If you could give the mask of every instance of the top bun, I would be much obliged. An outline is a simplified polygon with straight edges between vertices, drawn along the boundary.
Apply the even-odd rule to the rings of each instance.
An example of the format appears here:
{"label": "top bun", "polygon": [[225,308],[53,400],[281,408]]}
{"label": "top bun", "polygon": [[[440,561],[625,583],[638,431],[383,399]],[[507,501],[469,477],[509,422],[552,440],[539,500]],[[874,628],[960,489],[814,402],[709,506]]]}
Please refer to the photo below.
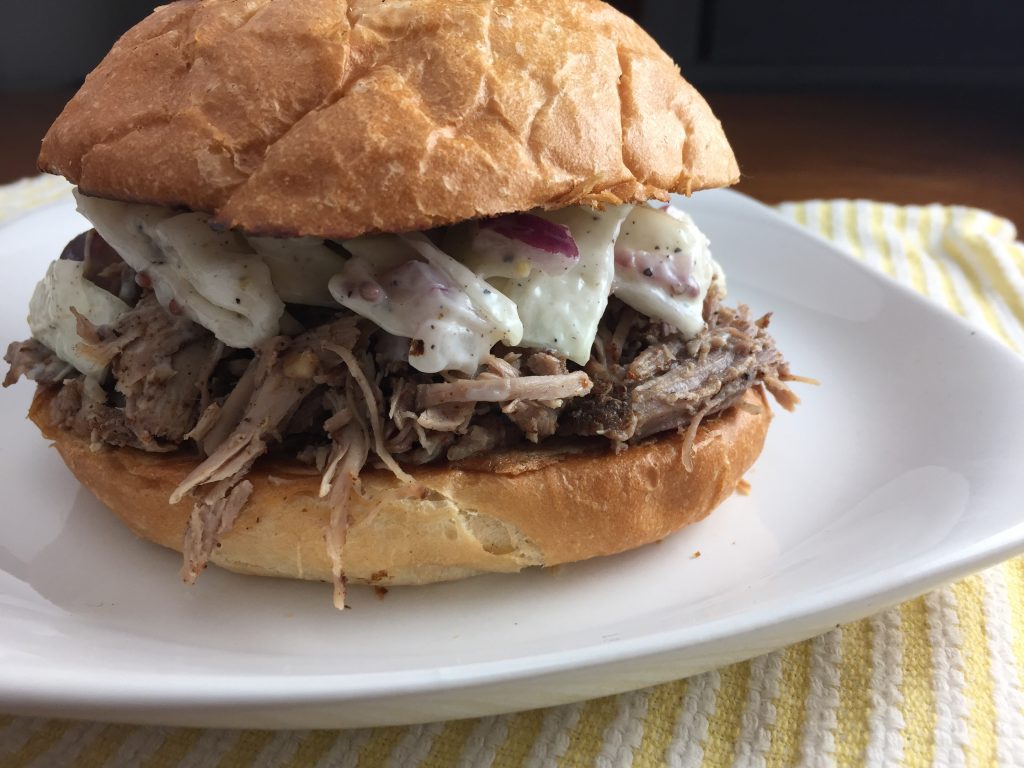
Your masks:
{"label": "top bun", "polygon": [[599,0],[181,0],[159,8],[120,39],[47,132],[39,159],[40,169],[66,176],[86,193],[114,199],[183,207],[209,213],[221,224],[258,234],[350,237],[369,232],[421,230],[466,219],[540,207],[643,201],[736,182],[740,171],[717,118],[660,47],[632,21]]}

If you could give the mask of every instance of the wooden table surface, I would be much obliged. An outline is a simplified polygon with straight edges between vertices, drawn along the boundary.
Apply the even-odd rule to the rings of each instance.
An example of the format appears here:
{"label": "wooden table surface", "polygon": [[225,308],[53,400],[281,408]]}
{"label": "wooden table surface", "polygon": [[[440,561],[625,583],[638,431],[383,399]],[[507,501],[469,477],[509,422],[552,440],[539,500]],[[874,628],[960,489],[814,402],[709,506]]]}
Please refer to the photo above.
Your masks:
{"label": "wooden table surface", "polygon": [[[815,198],[860,197],[903,203],[955,203],[981,207],[1008,217],[1024,231],[1024,95],[999,90],[960,92],[954,89],[880,92],[831,89],[824,91],[784,92],[710,91],[706,95],[725,126],[741,164],[743,178],[737,189],[766,202]],[[71,93],[67,92],[0,93],[0,184],[32,174],[39,140]]]}

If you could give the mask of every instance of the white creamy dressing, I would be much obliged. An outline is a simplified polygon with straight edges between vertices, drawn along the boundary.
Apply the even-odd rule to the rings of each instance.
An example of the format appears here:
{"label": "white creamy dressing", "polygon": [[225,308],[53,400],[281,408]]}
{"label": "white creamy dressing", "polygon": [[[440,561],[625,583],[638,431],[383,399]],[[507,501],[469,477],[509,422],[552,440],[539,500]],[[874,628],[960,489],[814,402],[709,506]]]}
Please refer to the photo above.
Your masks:
{"label": "white creamy dressing", "polygon": [[280,298],[286,303],[334,308],[337,304],[327,287],[330,279],[344,267],[347,258],[332,250],[320,239],[308,237],[287,239],[260,237],[248,237],[248,243],[269,268],[273,286]]}
{"label": "white creamy dressing", "polygon": [[[623,220],[630,212],[632,206],[609,206],[603,211],[578,206],[540,214],[543,218],[568,227],[579,249],[579,256],[575,263],[561,275],[548,274],[536,268],[523,277],[493,277],[491,283],[515,303],[523,320],[523,345],[556,350],[575,362],[584,365],[590,356],[599,321],[605,310],[615,275],[614,246]],[[469,265],[487,260],[478,253],[465,256]]]}
{"label": "white creamy dressing", "polygon": [[84,278],[84,263],[70,260],[59,260],[51,263],[44,278],[37,284],[30,302],[28,320],[32,336],[50,348],[61,359],[87,375],[101,376],[105,368],[78,352],[78,346],[82,341],[77,332],[77,319],[72,308],[97,326],[112,323],[130,308],[122,300]]}
{"label": "white creamy dressing", "polygon": [[[580,206],[534,214],[569,229],[579,251],[578,258],[510,259],[508,254],[524,252],[515,240],[502,247],[500,235],[481,236],[474,222],[451,227],[441,249],[423,234],[366,236],[341,243],[348,258],[326,242],[312,238],[277,239],[212,230],[205,215],[89,197],[76,193],[80,211],[125,261],[151,282],[158,299],[171,311],[183,313],[231,347],[252,348],[279,332],[286,303],[347,307],[394,335],[410,340],[409,364],[425,373],[450,370],[473,374],[496,342],[550,349],[582,365],[587,360],[610,295],[692,338],[703,330],[702,305],[713,280],[724,292],[724,276],[711,254],[708,241],[687,214],[671,208],[657,209],[642,205],[608,206],[603,211]],[[100,374],[74,351],[79,342],[70,305],[98,325],[113,322],[128,306],[83,278],[79,262],[56,262],[37,288],[29,314],[33,335],[82,372]]]}
{"label": "white creamy dressing", "polygon": [[676,328],[686,337],[694,337],[704,329],[703,303],[712,280],[718,278],[720,290],[725,291],[724,274],[711,256],[709,241],[688,215],[675,209],[665,211],[645,206],[634,206],[625,220],[615,245],[615,276],[612,293],[625,303],[647,316],[659,319]]}
{"label": "white creamy dressing", "polygon": [[664,321],[690,338],[703,330],[703,303],[713,279],[725,293],[724,275],[711,255],[708,241],[688,215],[676,209],[629,206],[608,206],[603,212],[579,206],[537,215],[568,227],[580,251],[577,261],[559,274],[546,273],[522,259],[509,259],[501,247],[480,248],[481,239],[457,230],[475,225],[461,225],[447,240],[455,256],[484,277],[516,303],[524,323],[523,344],[552,349],[583,365],[589,359],[597,328],[611,294],[647,316]]}
{"label": "white creamy dressing", "polygon": [[181,313],[208,329],[222,342],[235,348],[253,348],[277,334],[284,304],[273,284],[270,270],[263,261],[252,256],[253,251],[244,238],[231,231],[219,232],[211,228],[206,217],[195,213],[178,213],[166,208],[116,202],[75,193],[79,211],[132,268],[148,277],[159,301],[172,312]]}
{"label": "white creamy dressing", "polygon": [[429,373],[451,370],[474,374],[482,359],[499,340],[513,346],[521,342],[523,330],[515,304],[492,287],[477,274],[442,251],[422,234],[361,237],[343,244],[354,255],[330,281],[330,292],[339,303],[373,322],[391,334],[410,339],[409,361],[414,368]]}

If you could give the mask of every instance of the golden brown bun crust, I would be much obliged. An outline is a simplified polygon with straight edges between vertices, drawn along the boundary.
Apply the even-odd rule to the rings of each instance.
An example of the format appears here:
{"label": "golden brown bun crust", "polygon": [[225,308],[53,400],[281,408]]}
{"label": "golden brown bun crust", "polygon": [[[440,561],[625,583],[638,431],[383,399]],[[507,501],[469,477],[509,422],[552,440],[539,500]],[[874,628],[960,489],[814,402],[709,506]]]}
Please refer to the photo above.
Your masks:
{"label": "golden brown bun crust", "polygon": [[125,35],[91,75],[48,132],[38,161],[41,169],[66,176],[90,195],[184,207],[214,214],[220,222],[255,233],[349,237],[368,232],[418,230],[480,216],[578,203],[635,202],[735,183],[740,172],[717,118],[664,52],[634,22],[597,0],[252,0],[183,0],[160,8]]}
{"label": "golden brown bun crust", "polygon": [[[680,462],[682,439],[674,433],[615,454],[574,455],[550,464],[524,453],[518,462],[501,461],[497,472],[467,471],[442,467],[420,467],[412,474],[429,492],[425,499],[393,499],[369,516],[366,504],[356,505],[343,556],[349,581],[382,584],[420,584],[459,578],[481,572],[514,572],[531,565],[551,566],[629,550],[661,539],[686,525],[700,521],[731,494],[762,449],[772,412],[758,387],[745,396],[760,409],[757,415],[735,407],[700,428],[696,438],[692,472],[685,472]],[[323,533],[330,512],[316,497],[320,477],[295,463],[261,464],[249,476],[256,490],[211,560],[217,565],[242,573],[329,581],[330,573]],[[30,415],[81,482],[139,536],[180,552],[191,504],[169,505],[170,492],[196,464],[186,456],[149,454],[131,449],[90,450],[88,442],[55,427],[49,419],[51,392],[39,388]],[[367,470],[362,477],[365,490],[374,495],[398,485],[391,474]]]}

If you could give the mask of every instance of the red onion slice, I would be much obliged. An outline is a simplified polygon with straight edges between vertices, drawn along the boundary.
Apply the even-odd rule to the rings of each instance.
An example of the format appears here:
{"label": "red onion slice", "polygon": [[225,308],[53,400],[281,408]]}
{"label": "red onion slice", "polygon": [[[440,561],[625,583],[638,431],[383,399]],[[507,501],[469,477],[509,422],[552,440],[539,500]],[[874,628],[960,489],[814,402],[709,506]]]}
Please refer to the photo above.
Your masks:
{"label": "red onion slice", "polygon": [[479,221],[473,229],[471,250],[476,254],[474,268],[485,277],[500,276],[522,278],[527,277],[535,269],[546,274],[558,276],[564,274],[579,261],[579,249],[568,227],[547,220],[534,214],[517,213]]}
{"label": "red onion slice", "polygon": [[576,261],[579,257],[578,247],[568,227],[547,220],[539,216],[526,213],[514,213],[480,221],[479,226],[483,229],[489,229],[509,239],[518,241],[531,248],[550,254],[563,256]]}
{"label": "red onion slice", "polygon": [[88,243],[90,236],[95,230],[89,230],[78,235],[68,242],[58,259],[79,262],[84,262],[88,248]]}

